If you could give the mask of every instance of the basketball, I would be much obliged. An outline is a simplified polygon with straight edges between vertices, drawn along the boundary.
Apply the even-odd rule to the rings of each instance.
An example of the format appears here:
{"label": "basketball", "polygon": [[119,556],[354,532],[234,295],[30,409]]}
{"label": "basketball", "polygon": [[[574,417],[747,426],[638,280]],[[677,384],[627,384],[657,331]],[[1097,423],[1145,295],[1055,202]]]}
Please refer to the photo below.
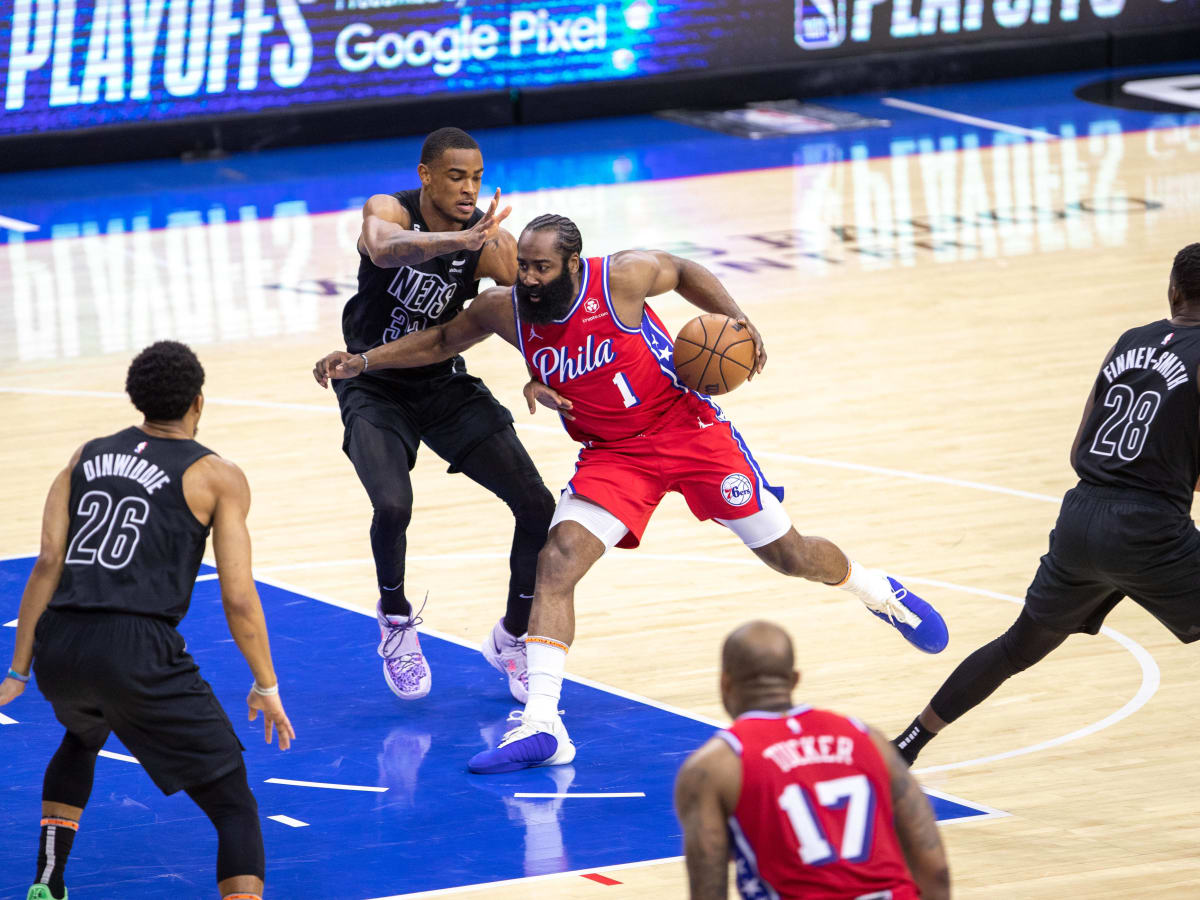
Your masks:
{"label": "basketball", "polygon": [[755,345],[748,328],[721,314],[705,314],[692,319],[683,326],[675,340],[674,351],[674,366],[680,381],[688,387],[705,395],[717,395],[727,393],[742,384],[753,371],[755,360]]}

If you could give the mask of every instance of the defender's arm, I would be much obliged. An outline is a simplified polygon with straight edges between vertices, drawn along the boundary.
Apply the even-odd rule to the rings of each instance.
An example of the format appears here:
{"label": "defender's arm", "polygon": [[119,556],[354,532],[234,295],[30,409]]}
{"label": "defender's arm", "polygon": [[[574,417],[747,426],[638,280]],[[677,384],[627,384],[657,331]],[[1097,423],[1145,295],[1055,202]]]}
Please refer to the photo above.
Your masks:
{"label": "defender's arm", "polygon": [[317,362],[314,368],[314,376],[322,386],[327,386],[328,380],[355,377],[364,371],[425,366],[447,360],[494,334],[498,334],[517,347],[518,342],[509,288],[492,288],[482,293],[461,313],[449,322],[413,333],[360,354],[335,351]]}
{"label": "defender's arm", "polygon": [[[374,264],[383,268],[394,268],[406,265],[415,265],[445,254],[466,250],[478,250],[496,237],[500,224],[511,211],[511,206],[497,212],[501,191],[497,189],[485,215],[472,227],[458,231],[436,232],[417,232],[411,230],[411,218],[400,202],[392,195],[380,194],[370,196],[363,209],[363,224],[358,247],[369,256]],[[515,272],[515,242],[513,248],[513,267]],[[487,277],[496,277],[489,272]]]}
{"label": "defender's arm", "polygon": [[[64,565],[69,525],[70,474],[81,454],[82,447],[76,450],[66,468],[60,471],[52,483],[44,507],[39,554],[26,584],[20,604],[16,638],[10,669],[21,676],[29,676],[32,663],[35,627],[57,588]],[[7,675],[0,683],[0,705],[9,702],[23,691],[25,682]]]}

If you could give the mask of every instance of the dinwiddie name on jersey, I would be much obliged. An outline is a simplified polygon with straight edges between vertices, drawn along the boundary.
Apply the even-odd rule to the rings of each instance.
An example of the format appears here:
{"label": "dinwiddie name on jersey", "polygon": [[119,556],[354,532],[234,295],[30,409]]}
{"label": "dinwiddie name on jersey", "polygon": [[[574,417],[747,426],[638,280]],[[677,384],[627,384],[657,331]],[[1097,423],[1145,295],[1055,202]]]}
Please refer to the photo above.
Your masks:
{"label": "dinwiddie name on jersey", "polygon": [[111,453],[97,454],[93,459],[83,461],[83,469],[86,480],[90,482],[97,478],[113,476],[131,479],[145,487],[147,494],[152,494],[172,480],[154,464],[133,454]]}
{"label": "dinwiddie name on jersey", "polygon": [[1121,373],[1131,369],[1142,369],[1156,371],[1166,380],[1167,389],[1171,390],[1178,386],[1187,382],[1189,373],[1185,364],[1173,353],[1169,351],[1160,352],[1160,348],[1144,346],[1130,349],[1113,357],[1101,370],[1110,385]]}

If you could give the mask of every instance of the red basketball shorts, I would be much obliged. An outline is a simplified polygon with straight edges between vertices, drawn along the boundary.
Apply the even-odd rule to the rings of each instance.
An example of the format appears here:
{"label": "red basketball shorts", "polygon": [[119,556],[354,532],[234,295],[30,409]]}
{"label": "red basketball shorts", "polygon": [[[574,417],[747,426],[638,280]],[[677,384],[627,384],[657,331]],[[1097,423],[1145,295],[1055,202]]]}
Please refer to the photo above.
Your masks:
{"label": "red basketball shorts", "polygon": [[568,491],[601,506],[624,524],[629,531],[616,546],[630,548],[637,547],[653,512],[668,491],[681,493],[694,515],[700,520],[717,519],[734,520],[750,516],[762,510],[762,491],[769,491],[782,500],[783,490],[769,485],[741,436],[729,422],[717,419],[717,410],[696,398],[690,398],[677,415],[652,432],[617,441],[582,447]]}

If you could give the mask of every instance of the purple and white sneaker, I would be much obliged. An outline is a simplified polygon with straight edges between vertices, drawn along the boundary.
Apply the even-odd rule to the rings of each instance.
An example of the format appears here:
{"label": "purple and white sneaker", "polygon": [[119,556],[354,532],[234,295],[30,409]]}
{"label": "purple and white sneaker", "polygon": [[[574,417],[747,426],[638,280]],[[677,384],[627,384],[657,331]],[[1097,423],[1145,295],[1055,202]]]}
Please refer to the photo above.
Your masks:
{"label": "purple and white sneaker", "polygon": [[526,721],[522,712],[515,711],[509,715],[509,722],[516,725],[505,733],[497,748],[479,753],[472,757],[468,764],[469,771],[478,774],[496,774],[543,766],[565,765],[572,762],[576,753],[575,746],[569,737],[560,717],[556,716],[553,723]]}
{"label": "purple and white sneaker", "polygon": [[502,618],[481,645],[481,653],[492,666],[506,676],[511,695],[518,703],[525,704],[528,700],[528,679],[526,647],[523,636],[517,637],[510,635],[504,627]]}
{"label": "purple and white sneaker", "polygon": [[428,663],[421,650],[416,626],[421,623],[419,613],[407,615],[384,615],[381,605],[377,604],[377,619],[380,627],[381,639],[377,651],[383,662],[382,668],[385,681],[392,693],[403,700],[416,700],[427,696],[431,687],[431,673]]}

